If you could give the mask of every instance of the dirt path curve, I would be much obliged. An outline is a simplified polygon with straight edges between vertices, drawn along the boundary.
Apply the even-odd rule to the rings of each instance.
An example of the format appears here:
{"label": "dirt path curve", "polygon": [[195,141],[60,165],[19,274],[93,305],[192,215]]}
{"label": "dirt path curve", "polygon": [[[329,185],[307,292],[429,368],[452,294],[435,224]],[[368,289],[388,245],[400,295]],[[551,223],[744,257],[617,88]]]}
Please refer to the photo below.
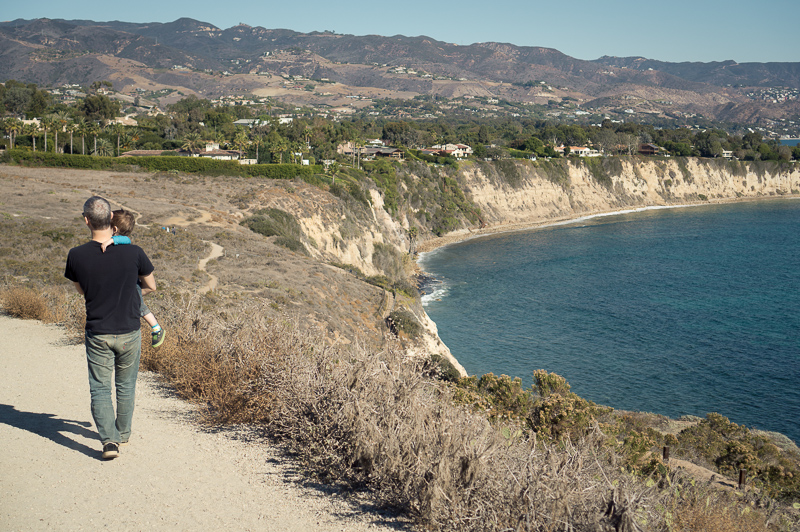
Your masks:
{"label": "dirt path curve", "polygon": [[403,525],[337,497],[297,484],[295,469],[271,447],[259,442],[250,430],[206,431],[193,422],[193,409],[169,393],[150,373],[140,373],[132,439],[116,460],[101,461],[99,441],[90,414],[84,345],[69,345],[61,328],[0,315],[0,436],[0,531],[130,530],[135,531],[210,530],[309,531],[395,531],[404,529]]}
{"label": "dirt path curve", "polygon": [[206,266],[209,261],[223,256],[224,248],[215,243],[203,240],[203,242],[210,244],[212,249],[209,255],[198,262],[198,269],[208,275],[209,279],[208,283],[199,289],[197,293],[204,294],[215,289],[217,285],[218,279],[217,277],[207,272]]}

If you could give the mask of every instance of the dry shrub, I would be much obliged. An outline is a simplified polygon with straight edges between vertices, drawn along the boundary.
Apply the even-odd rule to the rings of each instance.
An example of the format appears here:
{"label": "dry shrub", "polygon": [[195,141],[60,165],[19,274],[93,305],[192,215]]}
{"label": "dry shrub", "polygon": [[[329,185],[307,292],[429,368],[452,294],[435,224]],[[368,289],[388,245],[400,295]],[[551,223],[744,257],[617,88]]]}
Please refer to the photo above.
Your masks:
{"label": "dry shrub", "polygon": [[208,421],[218,423],[262,423],[273,436],[286,442],[309,471],[328,481],[369,488],[377,500],[406,511],[428,530],[598,531],[725,530],[743,531],[766,530],[764,516],[734,500],[712,499],[708,504],[694,488],[673,489],[675,473],[663,480],[665,490],[653,481],[627,473],[597,426],[575,442],[567,438],[550,443],[526,438],[516,425],[501,425],[453,403],[452,387],[423,377],[422,361],[408,359],[396,345],[378,353],[357,347],[343,351],[326,345],[321,334],[301,330],[291,319],[267,320],[259,302],[248,301],[235,308],[212,308],[209,297],[162,296],[149,304],[168,331],[164,346],[155,351],[144,342],[143,368],[160,372],[180,394],[202,405]]}
{"label": "dry shrub", "polygon": [[[548,445],[520,438],[520,431],[502,430],[484,417],[454,405],[449,387],[423,378],[417,361],[407,359],[394,347],[377,354],[356,350],[346,354],[322,347],[304,352],[285,353],[285,357],[270,359],[274,366],[265,369],[278,409],[271,425],[274,432],[290,441],[307,466],[331,479],[372,487],[383,501],[409,511],[422,524],[434,530],[563,530],[611,526],[613,521],[626,522],[644,510],[650,488],[622,474],[598,433],[577,444]],[[608,510],[612,493],[617,493],[617,504]]]}
{"label": "dry shrub", "polygon": [[[738,500],[743,496],[724,492],[711,490],[704,486],[696,486],[681,492],[677,487],[675,491],[680,493],[679,497],[674,501],[677,505],[671,512],[667,512],[667,522],[673,530],[683,532],[756,532],[773,529],[778,523],[768,524],[764,511],[755,511],[756,501]],[[779,526],[778,529],[790,530],[790,528]],[[778,521],[778,516],[774,516],[773,520]]]}
{"label": "dry shrub", "polygon": [[[242,316],[235,316],[230,320],[234,323],[243,318],[254,327],[229,326],[210,312],[204,312],[200,306],[200,297],[180,297],[162,299],[157,306],[156,314],[166,331],[166,339],[158,349],[154,349],[144,339],[142,353],[142,368],[160,373],[172,384],[180,395],[201,405],[205,420],[210,423],[258,423],[268,420],[272,402],[269,390],[260,384],[262,359],[270,355],[281,336],[280,328],[256,327],[255,319],[247,312],[253,309],[243,309]],[[149,336],[149,326],[143,328],[143,339]]]}
{"label": "dry shrub", "polygon": [[41,291],[32,288],[24,287],[12,287],[1,291],[0,296],[4,310],[11,316],[23,319],[34,319],[49,322],[53,321],[53,315],[46,299]]}
{"label": "dry shrub", "polygon": [[[325,343],[321,334],[301,330],[292,319],[266,320],[258,302],[244,302],[238,310],[210,308],[207,298],[164,297],[150,306],[167,328],[167,340],[159,350],[143,349],[143,366],[163,373],[181,394],[203,405],[209,422],[254,422],[263,424],[274,437],[286,443],[309,472],[328,482],[369,489],[378,501],[406,511],[429,530],[507,530],[530,531],[572,530],[621,531],[668,530],[684,512],[692,512],[692,506],[652,480],[625,472],[624,464],[596,426],[580,439],[546,442],[526,437],[517,425],[502,425],[453,402],[452,387],[424,377],[423,362],[409,358],[395,345],[377,353],[357,346],[344,352]],[[737,515],[736,501],[710,508],[707,515]]]}

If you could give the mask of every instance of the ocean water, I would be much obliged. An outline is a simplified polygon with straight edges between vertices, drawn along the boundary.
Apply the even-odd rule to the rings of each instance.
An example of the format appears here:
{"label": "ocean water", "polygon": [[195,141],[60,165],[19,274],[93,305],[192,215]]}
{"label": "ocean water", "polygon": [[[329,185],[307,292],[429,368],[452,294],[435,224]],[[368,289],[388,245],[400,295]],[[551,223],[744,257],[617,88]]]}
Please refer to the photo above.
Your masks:
{"label": "ocean water", "polygon": [[732,204],[644,210],[589,218],[547,228],[482,237],[435,250],[420,257],[420,266],[436,279],[422,301],[446,345],[470,374],[494,373],[521,377],[528,387],[534,370],[541,368],[564,376],[578,395],[618,409],[655,412],[672,417],[719,412],[740,425],[781,432],[800,443],[800,199],[779,199]]}

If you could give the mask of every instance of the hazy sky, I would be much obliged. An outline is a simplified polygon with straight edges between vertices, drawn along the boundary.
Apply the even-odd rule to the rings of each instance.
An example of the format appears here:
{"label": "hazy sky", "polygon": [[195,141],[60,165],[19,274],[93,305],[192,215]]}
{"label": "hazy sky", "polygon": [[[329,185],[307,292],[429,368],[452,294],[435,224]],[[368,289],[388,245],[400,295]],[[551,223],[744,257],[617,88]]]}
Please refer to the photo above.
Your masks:
{"label": "hazy sky", "polygon": [[243,2],[231,4],[201,0],[141,0],[133,2],[37,0],[29,2],[4,2],[0,15],[3,20],[43,18],[84,19],[99,21],[118,20],[130,22],[170,22],[182,17],[193,18],[225,29],[240,23],[268,28],[284,28],[302,32],[330,30],[338,33],[418,36],[425,35],[438,40],[464,45],[484,41],[508,42],[516,45],[549,47],[580,59],[595,59],[603,55],[638,56],[673,62],[693,61],[800,62],[800,32],[797,28],[798,0],[763,0],[759,2],[739,0],[671,0],[664,2],[646,2],[627,0],[573,0],[565,2],[520,0],[433,2],[418,0],[349,3],[315,0],[296,2]]}

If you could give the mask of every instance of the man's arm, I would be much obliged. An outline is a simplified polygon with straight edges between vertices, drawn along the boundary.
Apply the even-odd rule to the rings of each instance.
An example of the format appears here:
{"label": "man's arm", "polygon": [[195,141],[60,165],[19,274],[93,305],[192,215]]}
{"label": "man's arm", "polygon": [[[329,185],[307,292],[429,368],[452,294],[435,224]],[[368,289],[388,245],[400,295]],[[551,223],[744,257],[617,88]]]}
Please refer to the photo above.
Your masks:
{"label": "man's arm", "polygon": [[84,295],[84,293],[79,283],[80,282],[74,282],[74,285],[77,291],[80,295]]}
{"label": "man's arm", "polygon": [[153,273],[145,276],[139,276],[140,281],[142,290],[142,296],[152,292],[156,291],[156,284]]}

